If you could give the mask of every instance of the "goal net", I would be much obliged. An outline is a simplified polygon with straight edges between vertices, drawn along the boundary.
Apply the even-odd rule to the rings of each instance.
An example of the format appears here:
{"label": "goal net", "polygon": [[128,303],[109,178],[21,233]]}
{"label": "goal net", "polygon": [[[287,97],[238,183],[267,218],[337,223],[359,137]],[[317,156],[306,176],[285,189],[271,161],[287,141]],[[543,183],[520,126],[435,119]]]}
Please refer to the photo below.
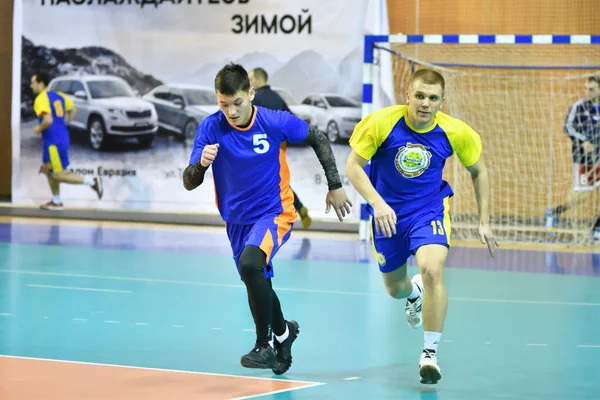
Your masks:
{"label": "goal net", "polygon": [[[481,135],[484,148],[483,155],[489,171],[491,187],[490,213],[494,232],[498,240],[524,242],[549,242],[577,245],[590,243],[593,225],[600,214],[600,197],[597,190],[577,193],[579,204],[561,214],[551,231],[545,226],[546,210],[565,203],[570,199],[573,186],[572,142],[565,133],[564,127],[569,108],[585,95],[585,84],[589,76],[600,74],[600,46],[596,42],[598,38],[589,36],[569,37],[534,36],[524,37],[507,36],[482,39],[476,35],[466,37],[434,35],[419,35],[412,38],[402,35],[390,35],[388,44],[374,43],[373,62],[376,66],[380,52],[392,53],[395,101],[403,105],[406,100],[407,82],[414,71],[425,67],[437,69],[446,79],[446,100],[441,110],[466,122]],[[478,214],[471,177],[455,156],[446,165],[444,177],[453,187],[455,194],[451,201],[452,238],[477,239]]]}

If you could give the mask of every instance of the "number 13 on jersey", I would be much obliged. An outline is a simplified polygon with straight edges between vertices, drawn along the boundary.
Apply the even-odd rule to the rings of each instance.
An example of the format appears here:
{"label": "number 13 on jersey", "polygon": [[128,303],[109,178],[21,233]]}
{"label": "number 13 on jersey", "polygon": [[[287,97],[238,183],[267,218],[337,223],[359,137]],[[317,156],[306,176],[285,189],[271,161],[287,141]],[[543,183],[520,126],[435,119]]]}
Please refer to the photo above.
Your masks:
{"label": "number 13 on jersey", "polygon": [[439,221],[432,221],[431,224],[433,230],[433,234],[436,235],[443,235],[445,234],[444,231],[441,221],[437,220]]}

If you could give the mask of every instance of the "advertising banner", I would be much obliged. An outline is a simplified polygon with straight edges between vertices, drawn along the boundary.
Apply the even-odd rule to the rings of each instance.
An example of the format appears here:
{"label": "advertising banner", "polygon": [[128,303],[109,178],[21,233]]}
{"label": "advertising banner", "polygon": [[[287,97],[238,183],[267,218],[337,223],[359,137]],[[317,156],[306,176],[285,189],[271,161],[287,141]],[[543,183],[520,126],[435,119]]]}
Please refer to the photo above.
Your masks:
{"label": "advertising banner", "polygon": [[[13,61],[20,90],[16,90],[13,109],[18,115],[18,129],[13,133],[14,151],[13,199],[16,204],[41,205],[53,198],[46,177],[42,172],[42,137],[33,131],[38,122],[33,106],[35,96],[30,86],[31,75],[43,71],[50,76],[50,89],[63,92],[72,99],[78,111],[70,125],[69,172],[91,177],[103,176],[104,198],[98,201],[96,193],[86,186],[61,184],[61,197],[65,208],[122,209],[217,214],[210,170],[203,185],[190,193],[182,187],[182,173],[188,162],[198,122],[218,110],[214,92],[214,78],[220,68],[230,62],[241,63],[248,71],[259,66],[268,72],[270,86],[281,94],[295,114],[328,134],[337,159],[339,171],[351,201],[358,207],[360,199],[345,176],[345,162],[350,150],[348,138],[361,117],[363,40],[367,0],[17,0],[15,7],[15,36],[21,37],[20,60]],[[325,214],[326,183],[321,165],[310,146],[295,145],[288,148],[287,157],[290,168],[292,187],[314,218],[336,219],[335,213]],[[359,206],[349,220],[358,220]]]}

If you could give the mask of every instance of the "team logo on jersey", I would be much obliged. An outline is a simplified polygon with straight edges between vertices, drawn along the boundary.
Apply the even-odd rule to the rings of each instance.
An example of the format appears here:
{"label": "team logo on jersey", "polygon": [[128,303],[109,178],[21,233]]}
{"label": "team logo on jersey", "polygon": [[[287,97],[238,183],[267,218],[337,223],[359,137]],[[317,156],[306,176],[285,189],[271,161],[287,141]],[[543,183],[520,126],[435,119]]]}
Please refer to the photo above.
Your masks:
{"label": "team logo on jersey", "polygon": [[386,264],[386,259],[384,255],[380,252],[379,251],[376,255],[376,259],[379,265],[381,266],[385,266]]}
{"label": "team logo on jersey", "polygon": [[432,154],[428,151],[426,147],[420,144],[413,144],[409,142],[404,146],[400,147],[395,158],[395,165],[398,172],[407,178],[414,178],[420,176],[427,170],[430,165],[430,161]]}

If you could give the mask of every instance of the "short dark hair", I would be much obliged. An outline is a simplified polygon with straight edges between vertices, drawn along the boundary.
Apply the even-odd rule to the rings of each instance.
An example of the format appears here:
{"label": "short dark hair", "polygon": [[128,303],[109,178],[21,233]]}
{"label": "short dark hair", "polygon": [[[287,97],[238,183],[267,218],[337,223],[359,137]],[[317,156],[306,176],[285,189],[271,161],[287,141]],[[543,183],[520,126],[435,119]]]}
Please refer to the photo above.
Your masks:
{"label": "short dark hair", "polygon": [[594,82],[598,85],[600,86],[600,75],[591,75],[593,76],[589,76],[588,79],[589,82]]}
{"label": "short dark hair", "polygon": [[258,67],[252,70],[254,74],[255,75],[266,82],[268,81],[268,75],[266,71],[262,68]]}
{"label": "short dark hair", "polygon": [[426,84],[434,85],[436,84],[440,84],[442,88],[442,91],[445,91],[445,81],[442,75],[436,71],[429,69],[420,69],[413,74],[410,79],[409,84],[410,86],[416,81],[421,81]]}
{"label": "short dark hair", "polygon": [[33,74],[32,77],[35,76],[38,83],[44,83],[45,86],[48,86],[49,82],[49,77],[47,73],[43,72],[37,72]]}
{"label": "short dark hair", "polygon": [[224,66],[217,74],[215,80],[215,90],[227,96],[232,96],[239,91],[249,91],[250,87],[250,83],[247,71],[239,64],[231,63]]}

